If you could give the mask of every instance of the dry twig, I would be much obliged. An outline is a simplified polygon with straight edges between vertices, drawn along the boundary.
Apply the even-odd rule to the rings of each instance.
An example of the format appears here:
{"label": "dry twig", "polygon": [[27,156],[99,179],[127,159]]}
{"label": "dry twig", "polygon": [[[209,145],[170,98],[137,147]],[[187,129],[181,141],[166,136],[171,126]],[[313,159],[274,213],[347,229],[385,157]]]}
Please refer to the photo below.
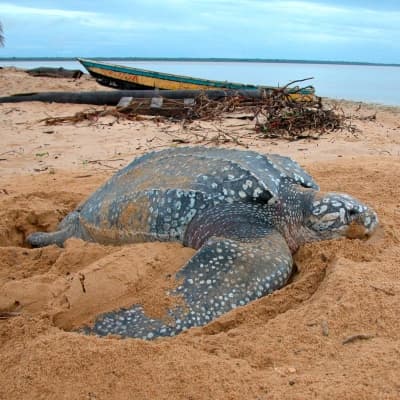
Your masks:
{"label": "dry twig", "polygon": [[3,320],[18,316],[21,314],[18,312],[0,312],[0,320]]}
{"label": "dry twig", "polygon": [[366,340],[374,338],[376,336],[369,334],[355,334],[357,335],[352,335],[345,338],[342,342],[343,345],[354,342],[358,340]]}

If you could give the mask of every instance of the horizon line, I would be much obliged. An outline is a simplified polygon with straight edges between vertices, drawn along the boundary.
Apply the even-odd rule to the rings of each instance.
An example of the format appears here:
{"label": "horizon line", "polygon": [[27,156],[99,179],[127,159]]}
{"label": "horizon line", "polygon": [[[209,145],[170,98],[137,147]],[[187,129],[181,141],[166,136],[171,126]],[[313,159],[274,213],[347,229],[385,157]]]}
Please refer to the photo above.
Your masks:
{"label": "horizon line", "polygon": [[[130,57],[128,56],[124,57],[118,56],[120,57],[83,57],[100,61],[166,61],[185,61],[208,62],[243,62],[276,63],[289,63],[312,64],[352,65],[379,66],[387,66],[400,67],[400,63],[393,63],[387,62],[383,63],[379,62],[355,61],[333,60],[313,60],[291,59],[275,59],[253,58],[221,57]],[[51,57],[44,56],[42,57],[0,57],[0,61],[77,61],[77,57]]]}

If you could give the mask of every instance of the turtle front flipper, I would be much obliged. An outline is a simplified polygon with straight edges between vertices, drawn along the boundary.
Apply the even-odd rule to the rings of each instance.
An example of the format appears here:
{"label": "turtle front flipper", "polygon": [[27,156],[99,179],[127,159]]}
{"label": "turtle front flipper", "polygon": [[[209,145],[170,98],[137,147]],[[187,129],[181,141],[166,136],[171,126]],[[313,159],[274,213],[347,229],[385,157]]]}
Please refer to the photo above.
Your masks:
{"label": "turtle front flipper", "polygon": [[131,308],[105,314],[99,317],[92,328],[85,328],[85,333],[93,333],[103,336],[109,334],[116,334],[126,337],[133,337],[147,339],[152,339],[162,336],[173,336],[191,327],[202,326],[236,307],[244,305],[283,286],[289,277],[292,269],[292,260],[291,253],[284,239],[278,232],[271,230],[265,235],[251,239],[212,237],[206,242],[194,256],[176,275],[177,280],[182,282],[171,294],[183,298],[183,304],[169,311],[164,319],[155,319],[147,317],[140,305],[136,305]]}

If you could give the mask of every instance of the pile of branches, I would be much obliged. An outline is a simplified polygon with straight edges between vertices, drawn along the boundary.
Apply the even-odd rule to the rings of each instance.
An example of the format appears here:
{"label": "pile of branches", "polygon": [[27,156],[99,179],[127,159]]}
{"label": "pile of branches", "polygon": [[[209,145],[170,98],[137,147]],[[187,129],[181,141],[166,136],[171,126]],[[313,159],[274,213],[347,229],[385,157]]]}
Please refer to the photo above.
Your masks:
{"label": "pile of branches", "polygon": [[195,106],[188,111],[187,116],[188,120],[211,120],[223,117],[229,113],[242,114],[238,118],[251,120],[255,122],[255,130],[267,138],[282,138],[294,140],[306,137],[318,138],[321,134],[345,128],[351,130],[351,126],[345,124],[345,115],[334,108],[324,108],[320,97],[310,98],[305,101],[294,99],[284,89],[275,89],[259,99],[237,96],[228,97],[222,100],[210,100],[204,95],[196,99]]}
{"label": "pile of branches", "polygon": [[84,121],[97,122],[101,117],[110,116],[114,117],[116,122],[120,120],[141,120],[143,115],[157,115],[158,120],[180,121],[184,127],[196,120],[211,121],[221,119],[229,115],[233,118],[245,119],[254,122],[253,129],[265,138],[284,138],[290,140],[296,140],[302,138],[318,138],[321,134],[345,128],[349,130],[354,128],[350,125],[345,123],[346,117],[335,108],[325,109],[320,98],[312,96],[304,99],[300,97],[295,98],[293,89],[289,92],[286,87],[269,89],[263,95],[256,97],[245,96],[238,93],[217,99],[210,99],[205,91],[189,102],[183,99],[161,99],[162,106],[152,107],[152,99],[133,99],[128,106],[80,112],[72,116],[42,119],[48,125],[62,124],[70,122],[75,123]]}
{"label": "pile of branches", "polygon": [[260,132],[264,137],[273,138],[281,137],[290,140],[300,139],[305,137],[317,138],[322,134],[331,132],[345,128],[352,129],[351,125],[346,125],[345,117],[343,113],[334,108],[324,108],[320,97],[307,101],[297,101],[293,99],[286,93],[282,91],[276,91],[274,95],[267,97],[255,107],[255,125],[256,131]]}

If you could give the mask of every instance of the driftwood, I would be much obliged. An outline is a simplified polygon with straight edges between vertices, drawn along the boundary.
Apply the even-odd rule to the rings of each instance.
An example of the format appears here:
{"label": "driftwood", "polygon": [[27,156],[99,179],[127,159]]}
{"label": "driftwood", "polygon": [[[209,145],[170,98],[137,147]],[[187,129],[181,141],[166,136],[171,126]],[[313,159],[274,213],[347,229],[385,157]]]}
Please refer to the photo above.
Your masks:
{"label": "driftwood", "polygon": [[65,69],[61,67],[60,68],[42,67],[32,69],[24,71],[32,76],[39,77],[67,78],[78,79],[84,74],[81,70],[71,70]]}
{"label": "driftwood", "polygon": [[84,92],[41,92],[17,94],[5,97],[0,97],[0,103],[10,103],[32,101],[81,104],[108,105],[114,106],[118,104],[121,98],[126,97],[130,97],[138,99],[151,98],[161,96],[164,98],[173,99],[195,98],[206,92],[208,99],[222,99],[236,95],[240,95],[251,98],[261,99],[273,90],[264,90],[241,90],[237,91],[231,90],[209,90],[205,91],[195,90],[123,90]]}

